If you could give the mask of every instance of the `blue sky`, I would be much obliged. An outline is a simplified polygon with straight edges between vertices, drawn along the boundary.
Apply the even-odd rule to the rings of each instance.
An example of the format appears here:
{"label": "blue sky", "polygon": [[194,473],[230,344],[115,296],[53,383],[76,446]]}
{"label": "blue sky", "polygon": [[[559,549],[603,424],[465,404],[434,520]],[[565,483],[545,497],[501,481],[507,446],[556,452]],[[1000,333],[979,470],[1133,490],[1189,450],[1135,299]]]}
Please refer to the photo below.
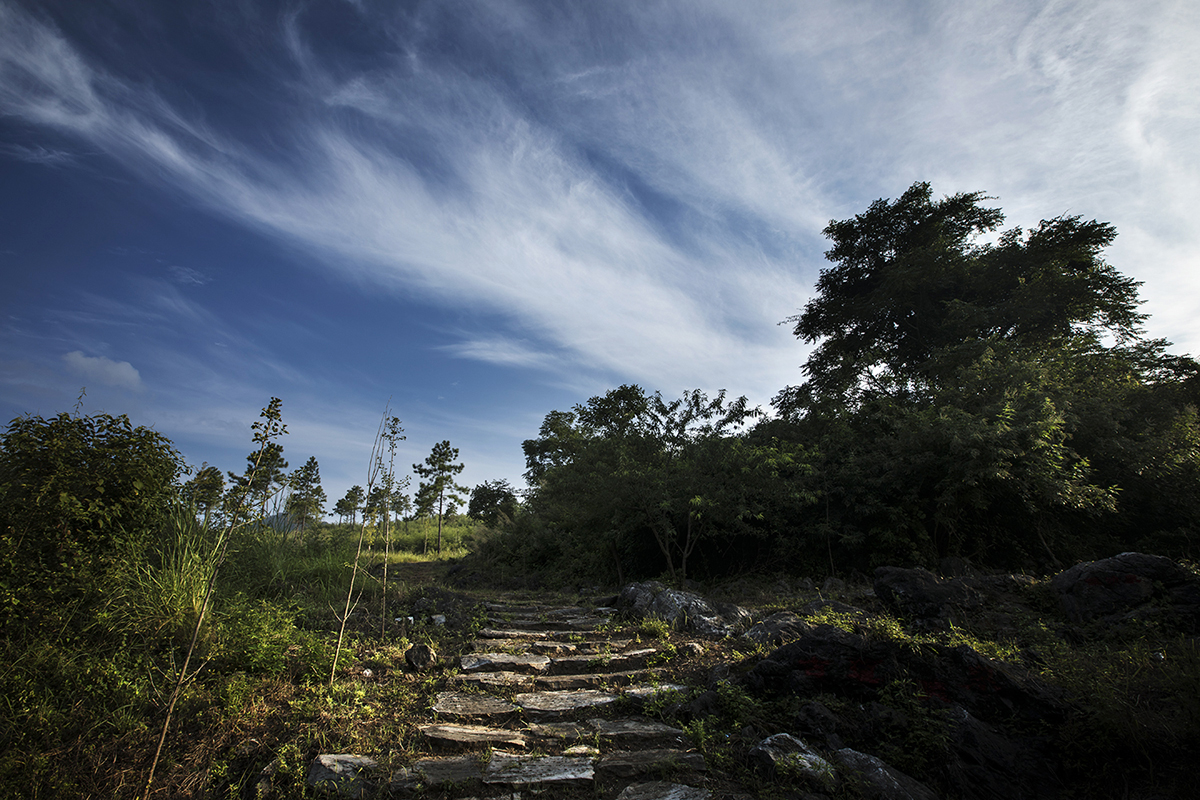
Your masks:
{"label": "blue sky", "polygon": [[388,398],[408,433],[397,460],[405,469],[445,438],[460,450],[467,485],[501,477],[521,484],[521,440],[535,436],[543,416],[628,382],[675,397],[684,389],[727,390],[764,404],[783,386],[798,382],[806,348],[778,323],[802,308],[824,263],[822,227],[927,179],[937,194],[982,190],[996,197],[1011,227],[1066,213],[1112,222],[1120,234],[1107,260],[1140,281],[1151,334],[1175,341],[1174,352],[1200,352],[1200,4],[1187,0],[924,2],[817,0],[797,2],[570,2],[145,0],[0,2],[0,418],[69,411],[86,385],[85,411],[122,413],[171,437],[190,463],[240,470],[250,449],[250,424],[272,395],[283,399],[290,465],[316,455],[331,502],[365,477],[371,441]]}

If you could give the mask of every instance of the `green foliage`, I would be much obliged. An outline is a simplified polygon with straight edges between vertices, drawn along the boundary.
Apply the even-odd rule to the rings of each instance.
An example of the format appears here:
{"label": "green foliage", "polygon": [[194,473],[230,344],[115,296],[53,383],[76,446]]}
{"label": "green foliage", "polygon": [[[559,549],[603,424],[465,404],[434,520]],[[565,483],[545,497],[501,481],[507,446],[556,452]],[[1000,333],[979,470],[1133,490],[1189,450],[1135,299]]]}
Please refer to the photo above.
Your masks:
{"label": "green foliage", "polygon": [[[1116,233],[1108,224],[1066,216],[1043,222],[1033,231],[1009,230],[993,244],[980,244],[977,235],[997,229],[1003,218],[998,210],[981,207],[982,193],[960,194],[933,202],[929,185],[919,182],[894,202],[879,200],[864,214],[827,226],[832,267],[822,272],[816,295],[793,321],[797,337],[817,344],[804,367],[806,383],[783,390],[773,401],[780,414],[754,433],[809,445],[819,452],[824,503],[799,526],[793,552],[812,553],[823,543],[830,567],[884,563],[933,563],[948,556],[968,556],[977,563],[1036,568],[1128,549],[1150,527],[1157,542],[1192,539],[1200,493],[1200,454],[1196,410],[1199,366],[1189,358],[1166,355],[1166,342],[1142,339],[1136,282],[1119,274],[1100,257]],[[1146,477],[1167,474],[1168,492],[1155,497]]]}
{"label": "green foliage", "polygon": [[553,412],[546,417],[538,438],[524,442],[528,470],[525,477],[534,488],[529,510],[562,539],[563,555],[580,559],[577,571],[606,574],[655,574],[663,569],[683,579],[698,555],[706,563],[721,562],[724,569],[738,562],[728,558],[746,543],[767,536],[772,521],[815,499],[806,486],[808,452],[801,446],[773,441],[749,442],[741,434],[745,425],[759,413],[742,398],[727,403],[723,392],[711,399],[698,391],[686,392],[680,399],[668,402],[658,393],[650,397],[638,386],[623,386],[576,406],[572,412]]}
{"label": "green foliage", "polygon": [[174,493],[183,461],[168,439],[155,431],[131,424],[127,417],[103,414],[82,416],[64,413],[49,419],[33,416],[14,419],[0,438],[0,624],[20,618],[26,625],[56,613],[55,607],[93,595],[102,588],[106,574],[126,547],[144,546],[147,535],[161,524]]}
{"label": "green foliage", "polygon": [[483,522],[491,528],[497,528],[511,523],[516,518],[518,502],[514,489],[507,480],[502,479],[495,481],[485,481],[472,489],[468,506],[468,515]]}

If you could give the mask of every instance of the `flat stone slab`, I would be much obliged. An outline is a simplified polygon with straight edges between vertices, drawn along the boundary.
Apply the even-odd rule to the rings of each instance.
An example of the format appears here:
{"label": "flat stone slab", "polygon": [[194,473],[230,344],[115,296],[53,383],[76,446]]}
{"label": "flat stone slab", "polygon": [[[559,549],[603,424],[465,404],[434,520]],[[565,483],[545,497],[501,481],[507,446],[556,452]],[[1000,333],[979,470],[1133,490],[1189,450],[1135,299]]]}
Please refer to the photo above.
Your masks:
{"label": "flat stone slab", "polygon": [[660,684],[655,686],[637,686],[626,689],[622,692],[625,696],[639,703],[644,703],[655,698],[661,694],[673,693],[686,691],[688,687],[675,684]]}
{"label": "flat stone slab", "polygon": [[508,628],[493,628],[490,627],[481,629],[476,635],[479,639],[539,639],[552,638],[547,631],[531,630],[519,630]]}
{"label": "flat stone slab", "polygon": [[512,714],[519,710],[516,706],[508,702],[492,696],[459,692],[450,691],[439,693],[433,706],[434,711],[442,715],[456,717],[486,717]]}
{"label": "flat stone slab", "polygon": [[649,648],[619,653],[607,654],[565,656],[552,658],[551,671],[559,674],[581,672],[595,672],[597,667],[602,667],[619,671],[633,669],[645,666],[649,658],[657,652],[654,648]]}
{"label": "flat stone slab", "polygon": [[581,709],[599,707],[613,703],[618,699],[618,695],[591,689],[568,691],[552,691],[516,694],[515,702],[525,710],[541,714],[560,714],[573,712]]}
{"label": "flat stone slab", "polygon": [[685,785],[660,781],[634,784],[627,787],[618,795],[617,800],[710,800],[712,794],[709,790]]}
{"label": "flat stone slab", "polygon": [[545,672],[550,667],[551,659],[547,656],[527,654],[517,655],[502,653],[482,653],[461,656],[460,661],[461,669],[465,672],[502,671],[533,673]]}
{"label": "flat stone slab", "polygon": [[608,618],[595,616],[565,617],[552,618],[548,617],[533,619],[516,619],[497,621],[514,628],[529,631],[586,632],[594,630],[608,622]]}
{"label": "flat stone slab", "polygon": [[420,759],[413,766],[413,771],[421,775],[427,784],[433,785],[452,784],[461,784],[469,782],[482,780],[484,767],[477,756],[463,756],[459,757]]}
{"label": "flat stone slab", "polygon": [[428,738],[442,742],[458,744],[493,743],[525,748],[526,738],[518,733],[510,730],[491,728],[483,726],[443,724],[426,724],[418,726],[419,730]]}
{"label": "flat stone slab", "polygon": [[684,734],[682,730],[655,721],[631,719],[612,719],[594,718],[586,721],[586,726],[602,738],[626,744],[656,742],[670,742],[674,744],[683,744]]}
{"label": "flat stone slab", "polygon": [[586,756],[524,756],[495,751],[484,773],[483,781],[488,784],[507,784],[516,785],[578,783],[592,782],[594,775],[594,759]]}
{"label": "flat stone slab", "polygon": [[639,680],[645,680],[656,674],[657,670],[653,669],[644,669],[613,672],[568,674],[564,675],[540,675],[534,678],[535,685],[540,688],[550,690],[561,690],[587,688],[600,688],[606,686],[627,686]]}
{"label": "flat stone slab", "polygon": [[652,774],[660,774],[666,771],[701,773],[707,769],[704,758],[700,753],[671,749],[647,750],[614,752],[601,757],[596,765],[596,772],[606,778],[616,778],[627,779]]}
{"label": "flat stone slab", "polygon": [[479,686],[499,688],[514,688],[528,690],[533,690],[535,686],[535,676],[506,671],[498,672],[481,672],[455,675],[450,678],[451,682],[470,686]]}

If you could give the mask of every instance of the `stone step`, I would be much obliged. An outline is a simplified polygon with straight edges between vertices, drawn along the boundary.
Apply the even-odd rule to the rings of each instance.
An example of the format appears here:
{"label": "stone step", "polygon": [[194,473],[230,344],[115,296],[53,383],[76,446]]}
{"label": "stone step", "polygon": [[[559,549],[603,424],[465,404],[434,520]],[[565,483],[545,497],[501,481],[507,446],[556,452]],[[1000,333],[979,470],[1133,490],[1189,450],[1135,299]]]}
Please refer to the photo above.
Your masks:
{"label": "stone step", "polygon": [[547,739],[555,739],[567,741],[592,740],[597,738],[624,748],[653,745],[680,747],[685,743],[683,730],[650,720],[633,718],[610,719],[592,718],[582,722],[555,722],[530,724],[526,732],[529,736]]}
{"label": "stone step", "polygon": [[645,667],[648,661],[657,651],[652,648],[609,654],[601,654],[553,657],[548,671],[552,674],[592,673],[600,671],[626,671]]}
{"label": "stone step", "polygon": [[542,718],[566,715],[584,709],[601,707],[616,702],[619,698],[619,694],[590,689],[561,691],[548,691],[516,694],[513,701],[526,711]]}
{"label": "stone step", "polygon": [[460,656],[460,666],[463,672],[513,672],[536,673],[546,672],[552,660],[547,656],[527,654],[519,655],[489,652],[484,653]]}
{"label": "stone step", "polygon": [[595,773],[594,758],[586,756],[529,756],[495,751],[483,774],[483,783],[534,786],[587,784],[592,782]]}
{"label": "stone step", "polygon": [[526,746],[526,738],[521,733],[511,730],[482,726],[447,724],[424,724],[417,727],[425,737],[439,743],[469,745],[484,743],[505,745],[523,748]]}
{"label": "stone step", "polygon": [[711,792],[706,789],[662,781],[655,781],[628,785],[618,796],[616,800],[711,800]]}
{"label": "stone step", "polygon": [[595,654],[615,652],[622,650],[632,644],[631,639],[594,639],[576,642],[538,639],[518,639],[479,638],[473,641],[472,648],[475,652],[509,651],[526,652],[548,655],[585,654]]}
{"label": "stone step", "polygon": [[479,672],[455,675],[450,678],[450,682],[467,686],[476,686],[490,688],[513,688],[531,691],[536,687],[534,674],[521,674],[509,671],[499,671],[497,672]]}
{"label": "stone step", "polygon": [[653,749],[651,750],[625,751],[612,752],[601,756],[595,765],[596,775],[606,780],[631,779],[653,774],[676,773],[697,777],[706,771],[706,764],[704,758],[700,753],[683,751],[678,749]]}
{"label": "stone step", "polygon": [[511,703],[489,695],[449,691],[438,693],[432,710],[440,715],[452,717],[468,717],[475,718],[511,715],[518,712],[518,708]]}
{"label": "stone step", "polygon": [[491,625],[504,625],[505,627],[527,631],[583,632],[595,630],[609,621],[607,617],[592,616],[584,617],[563,617],[559,618],[549,617],[530,619],[489,619]]}
{"label": "stone step", "polygon": [[[417,776],[426,784],[432,786],[441,786],[449,784],[459,786],[468,785],[473,782],[482,780],[484,765],[479,756],[468,755],[456,757],[428,758],[418,760],[408,772]],[[393,786],[406,780],[408,776],[402,773],[394,776],[392,782]]]}
{"label": "stone step", "polygon": [[661,672],[658,668],[643,669],[596,673],[582,673],[555,675],[539,675],[534,678],[533,683],[537,688],[549,690],[560,690],[590,688],[602,688],[610,686],[628,686],[636,682],[644,681]]}
{"label": "stone step", "polygon": [[537,674],[522,674],[509,671],[479,672],[460,674],[450,677],[451,682],[465,686],[473,686],[530,691],[537,689],[548,690],[560,690],[625,686],[651,679],[662,671],[658,668],[599,673],[584,673],[557,675]]}

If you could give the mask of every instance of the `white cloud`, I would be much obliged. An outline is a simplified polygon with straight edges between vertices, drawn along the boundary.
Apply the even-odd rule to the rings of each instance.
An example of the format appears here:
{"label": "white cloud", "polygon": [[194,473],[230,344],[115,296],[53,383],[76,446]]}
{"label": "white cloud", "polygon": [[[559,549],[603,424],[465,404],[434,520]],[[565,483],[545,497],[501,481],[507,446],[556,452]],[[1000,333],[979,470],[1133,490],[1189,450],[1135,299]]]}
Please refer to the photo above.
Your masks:
{"label": "white cloud", "polygon": [[90,357],[85,355],[80,351],[72,351],[62,357],[64,362],[73,373],[89,381],[95,381],[103,385],[139,391],[143,388],[139,372],[128,361],[117,362],[103,356]]}

